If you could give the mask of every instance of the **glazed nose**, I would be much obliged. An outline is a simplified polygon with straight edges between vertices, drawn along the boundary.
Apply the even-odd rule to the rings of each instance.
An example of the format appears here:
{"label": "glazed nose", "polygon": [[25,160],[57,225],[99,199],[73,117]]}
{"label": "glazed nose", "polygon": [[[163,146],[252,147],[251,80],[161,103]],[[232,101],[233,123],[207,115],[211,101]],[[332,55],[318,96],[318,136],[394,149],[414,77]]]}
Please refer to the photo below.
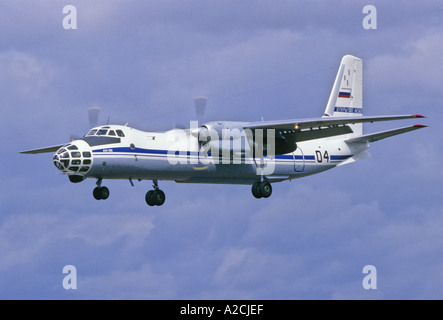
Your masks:
{"label": "glazed nose", "polygon": [[61,172],[73,174],[71,173],[85,174],[89,171],[92,164],[92,154],[90,150],[86,150],[86,148],[82,148],[82,146],[78,146],[74,143],[65,146],[61,148],[54,154],[53,159],[53,163]]}

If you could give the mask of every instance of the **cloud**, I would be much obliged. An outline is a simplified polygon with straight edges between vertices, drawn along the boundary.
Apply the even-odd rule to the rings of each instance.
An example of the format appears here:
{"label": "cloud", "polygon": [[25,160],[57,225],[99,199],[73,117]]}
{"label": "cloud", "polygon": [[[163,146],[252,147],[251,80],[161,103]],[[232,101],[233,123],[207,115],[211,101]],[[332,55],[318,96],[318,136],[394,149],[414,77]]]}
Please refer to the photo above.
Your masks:
{"label": "cloud", "polygon": [[368,70],[369,76],[382,80],[382,84],[389,86],[389,90],[398,90],[406,87],[417,92],[440,93],[440,84],[443,80],[443,72],[441,64],[435,63],[443,51],[443,36],[438,32],[431,29],[424,33],[419,38],[413,39],[403,45],[403,52],[398,54],[385,54],[371,58],[368,62]]}
{"label": "cloud", "polygon": [[3,52],[0,52],[0,67],[2,71],[0,79],[0,89],[2,93],[3,99],[10,98],[5,100],[11,104],[11,97],[17,97],[23,99],[28,102],[41,98],[42,94],[47,94],[50,85],[52,85],[56,74],[56,70],[49,61],[39,61],[34,55],[18,51],[7,51]]}
{"label": "cloud", "polygon": [[[127,249],[141,246],[153,227],[150,218],[132,214],[114,215],[112,220],[107,216],[94,214],[78,215],[73,221],[70,215],[60,215],[36,213],[30,214],[19,214],[10,216],[4,219],[1,226],[0,233],[3,270],[8,269],[45,259],[50,257],[41,255],[47,253],[47,247],[56,246],[63,243],[71,243],[75,242],[81,245],[93,248],[99,248],[114,245],[122,241]],[[62,249],[58,246],[57,250]]]}
{"label": "cloud", "polygon": [[147,264],[133,269],[114,269],[109,273],[87,276],[78,280],[79,291],[86,293],[81,295],[82,298],[91,299],[169,299],[175,295],[176,285],[176,280],[172,275],[167,272],[156,272]]}

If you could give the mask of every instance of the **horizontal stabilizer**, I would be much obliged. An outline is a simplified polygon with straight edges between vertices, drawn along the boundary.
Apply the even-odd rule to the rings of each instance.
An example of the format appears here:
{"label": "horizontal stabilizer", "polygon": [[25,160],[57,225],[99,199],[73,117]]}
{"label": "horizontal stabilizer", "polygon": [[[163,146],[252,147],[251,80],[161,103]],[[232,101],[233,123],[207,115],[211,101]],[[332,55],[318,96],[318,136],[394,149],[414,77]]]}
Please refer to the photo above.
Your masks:
{"label": "horizontal stabilizer", "polygon": [[66,144],[62,144],[62,145],[51,146],[42,148],[29,150],[23,151],[22,151],[19,153],[26,154],[32,154],[45,153],[54,152],[61,148],[61,147],[65,145]]}
{"label": "horizontal stabilizer", "polygon": [[426,127],[428,127],[424,125],[412,125],[414,126],[409,126],[396,129],[388,130],[376,133],[371,134],[367,134],[359,137],[346,140],[347,143],[367,143],[374,142],[380,140],[400,134],[419,129]]}

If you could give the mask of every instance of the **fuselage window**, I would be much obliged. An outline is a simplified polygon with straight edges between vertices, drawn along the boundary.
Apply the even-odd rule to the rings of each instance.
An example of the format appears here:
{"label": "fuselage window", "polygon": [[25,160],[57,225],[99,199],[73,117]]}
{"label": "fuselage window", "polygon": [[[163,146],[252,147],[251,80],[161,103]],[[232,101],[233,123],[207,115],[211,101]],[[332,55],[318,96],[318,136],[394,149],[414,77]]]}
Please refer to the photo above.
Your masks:
{"label": "fuselage window", "polygon": [[115,136],[116,135],[114,131],[115,130],[110,130],[108,133],[109,136]]}
{"label": "fuselage window", "polygon": [[117,135],[120,137],[125,137],[125,136],[122,130],[116,130]]}
{"label": "fuselage window", "polygon": [[98,136],[105,135],[106,135],[108,130],[104,129],[100,129],[97,133]]}

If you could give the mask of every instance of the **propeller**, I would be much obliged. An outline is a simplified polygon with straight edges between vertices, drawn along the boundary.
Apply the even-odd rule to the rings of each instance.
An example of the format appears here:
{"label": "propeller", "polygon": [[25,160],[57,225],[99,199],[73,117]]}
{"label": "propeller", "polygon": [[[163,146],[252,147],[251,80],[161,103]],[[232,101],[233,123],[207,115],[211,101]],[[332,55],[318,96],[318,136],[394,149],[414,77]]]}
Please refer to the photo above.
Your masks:
{"label": "propeller", "polygon": [[[88,108],[88,112],[89,128],[97,127],[99,115],[101,110],[101,108],[97,106],[92,107]],[[69,142],[70,141],[81,139],[81,138],[82,137],[77,134],[70,134],[69,138]]]}
{"label": "propeller", "polygon": [[96,127],[98,123],[98,119],[101,109],[101,108],[97,106],[92,107],[88,108],[88,114],[89,124],[90,128]]}
{"label": "propeller", "polygon": [[[194,105],[199,128],[193,129],[190,133],[198,138],[202,132],[208,130],[202,126],[204,120],[204,116],[208,99],[206,96],[196,96],[194,99]],[[202,154],[206,154],[209,149],[209,143],[205,143],[204,141],[199,141],[199,150]],[[199,171],[208,169],[208,166],[200,163],[193,166],[193,170],[199,170]]]}
{"label": "propeller", "polygon": [[[199,125],[203,125],[202,124],[204,120],[204,115],[208,99],[207,97],[203,96],[196,96],[194,99],[194,106],[196,114],[196,121],[197,119]],[[181,123],[175,123],[174,128],[177,129],[185,129],[189,127],[189,124],[185,125]]]}
{"label": "propeller", "polygon": [[208,99],[207,97],[203,96],[198,96],[194,98],[194,105],[198,123],[199,123],[200,126],[202,124],[204,119],[204,115]]}

